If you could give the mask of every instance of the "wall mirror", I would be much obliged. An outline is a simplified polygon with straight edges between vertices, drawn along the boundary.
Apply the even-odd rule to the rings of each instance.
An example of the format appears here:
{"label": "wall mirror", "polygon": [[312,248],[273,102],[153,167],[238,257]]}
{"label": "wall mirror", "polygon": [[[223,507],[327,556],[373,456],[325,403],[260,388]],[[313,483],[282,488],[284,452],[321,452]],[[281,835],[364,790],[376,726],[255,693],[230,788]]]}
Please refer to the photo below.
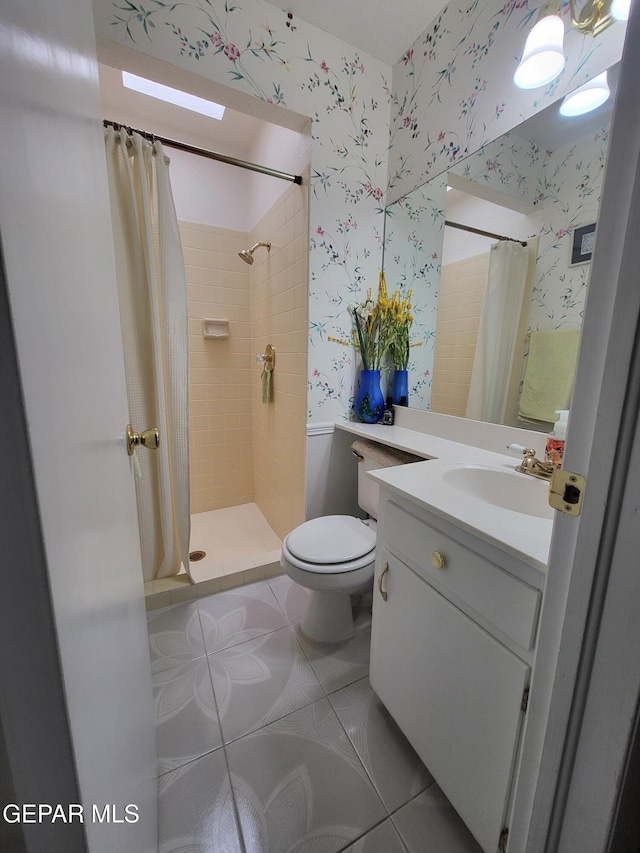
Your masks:
{"label": "wall mirror", "polygon": [[[547,416],[522,420],[519,399],[523,374],[527,364],[532,332],[574,332],[554,337],[563,342],[557,357],[557,378],[564,371],[570,389],[589,273],[591,226],[596,224],[618,68],[615,64],[608,73],[611,96],[605,104],[582,116],[567,118],[560,115],[560,100],[389,206],[385,212],[384,270],[389,291],[413,289],[414,317],[410,366],[409,406],[443,413],[537,429],[551,429]],[[519,305],[505,308],[490,302],[493,285],[488,288],[490,261],[493,281],[506,245],[516,245],[520,267],[526,267]],[[498,349],[491,357],[503,363],[501,381],[507,385],[503,402],[497,407],[478,405],[484,369],[478,341],[478,329],[490,329],[488,346]],[[494,324],[480,315],[493,304]],[[503,276],[518,276],[507,263]],[[508,327],[511,344],[499,340]],[[583,243],[573,246],[579,235]]]}

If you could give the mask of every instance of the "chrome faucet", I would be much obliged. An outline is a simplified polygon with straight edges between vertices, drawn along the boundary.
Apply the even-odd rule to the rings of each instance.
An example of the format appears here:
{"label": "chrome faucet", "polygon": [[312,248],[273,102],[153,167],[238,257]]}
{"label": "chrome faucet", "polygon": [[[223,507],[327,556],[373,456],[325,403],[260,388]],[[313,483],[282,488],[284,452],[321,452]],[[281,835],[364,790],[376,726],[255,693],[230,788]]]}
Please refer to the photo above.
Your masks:
{"label": "chrome faucet", "polygon": [[534,449],[524,449],[522,462],[514,470],[544,480],[550,480],[556,467],[554,463],[542,461],[536,458]]}

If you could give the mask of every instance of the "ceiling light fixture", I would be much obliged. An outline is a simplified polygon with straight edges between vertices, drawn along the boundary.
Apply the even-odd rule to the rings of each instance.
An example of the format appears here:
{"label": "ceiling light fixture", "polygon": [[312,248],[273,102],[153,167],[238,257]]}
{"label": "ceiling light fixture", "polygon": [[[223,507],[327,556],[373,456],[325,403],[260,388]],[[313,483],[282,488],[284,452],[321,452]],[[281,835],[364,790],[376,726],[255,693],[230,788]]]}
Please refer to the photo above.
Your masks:
{"label": "ceiling light fixture", "polygon": [[216,103],[138,76],[122,70],[122,82],[125,87],[133,90],[212,118],[220,120],[224,116],[225,107]]}
{"label": "ceiling light fixture", "polygon": [[575,117],[590,112],[603,104],[610,97],[610,90],[607,79],[607,72],[605,71],[578,88],[564,98],[559,110],[560,114],[566,117]]}
{"label": "ceiling light fixture", "polygon": [[526,89],[537,88],[550,82],[562,72],[565,64],[565,58],[563,46],[564,34],[564,25],[558,14],[547,14],[538,21],[530,33],[526,41],[523,55],[514,75],[514,82],[519,88]]}
{"label": "ceiling light fixture", "polygon": [[[537,22],[527,38],[522,58],[514,74],[514,82],[519,88],[532,89],[546,85],[557,77],[564,69],[565,59],[563,44],[564,34],[564,23],[560,15],[561,0],[549,0],[540,10]],[[628,16],[630,0],[587,0],[578,9],[578,0],[569,0],[571,23],[579,32],[596,36],[617,20],[626,20],[624,15]]]}

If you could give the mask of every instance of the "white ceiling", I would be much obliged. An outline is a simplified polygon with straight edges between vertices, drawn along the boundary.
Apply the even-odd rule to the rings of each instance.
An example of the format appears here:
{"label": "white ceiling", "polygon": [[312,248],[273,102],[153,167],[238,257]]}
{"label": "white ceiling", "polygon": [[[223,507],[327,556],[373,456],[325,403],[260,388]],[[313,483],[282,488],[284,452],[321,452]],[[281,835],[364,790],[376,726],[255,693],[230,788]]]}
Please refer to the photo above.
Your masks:
{"label": "white ceiling", "polygon": [[320,0],[289,0],[285,2],[277,0],[271,4],[302,19],[364,51],[390,65],[394,65],[446,5],[445,0]]}

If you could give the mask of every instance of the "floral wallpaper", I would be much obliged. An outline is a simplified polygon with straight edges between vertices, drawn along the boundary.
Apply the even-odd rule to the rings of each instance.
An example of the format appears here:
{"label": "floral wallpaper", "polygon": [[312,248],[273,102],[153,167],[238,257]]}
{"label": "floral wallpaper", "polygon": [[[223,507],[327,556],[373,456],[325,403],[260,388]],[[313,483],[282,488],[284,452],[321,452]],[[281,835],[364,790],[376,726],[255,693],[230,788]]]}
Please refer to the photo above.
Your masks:
{"label": "floral wallpaper", "polygon": [[625,24],[616,23],[595,38],[581,35],[568,21],[568,2],[562,0],[562,13],[567,21],[565,42],[566,66],[560,77],[542,89],[526,91],[516,89],[512,81],[528,32],[535,23],[540,3],[529,0],[468,0],[462,3],[450,3],[423,34],[418,38],[394,67],[389,162],[389,203],[395,201],[487,143],[495,139],[620,59],[625,30]]}
{"label": "floral wallpaper", "polygon": [[386,209],[384,268],[388,291],[413,289],[414,321],[410,334],[409,387],[409,403],[412,407],[428,409],[430,404],[441,262],[446,200],[446,174],[408,194]]}
{"label": "floral wallpaper", "polygon": [[[384,203],[406,197],[413,190],[620,58],[625,27],[617,23],[594,40],[569,31],[565,40],[568,64],[560,80],[541,90],[526,93],[515,89],[510,79],[539,5],[532,0],[467,0],[462,5],[450,4],[409,48],[393,69],[329,34],[261,0],[93,0],[97,37],[135,49],[241,92],[309,117],[312,123],[310,241],[308,399],[310,420],[327,421],[350,416],[358,359],[353,349],[331,341],[350,337],[349,305],[361,300],[370,286],[375,291],[382,262]],[[434,347],[427,320],[434,311],[439,250],[431,237],[420,231],[415,215],[431,217],[442,207],[430,190],[422,199],[405,201],[403,213],[388,222],[389,236],[404,218],[414,225],[415,236],[403,270],[388,268],[387,281],[391,289],[422,277],[430,282],[416,302],[415,334],[424,338],[422,346],[413,348],[411,363],[413,396],[426,402],[430,380],[429,354]],[[540,303],[550,304],[542,283]]]}
{"label": "floral wallpaper", "polygon": [[488,188],[513,197],[517,199],[535,203],[539,180],[543,153],[537,145],[519,135],[516,129],[487,144],[475,153],[450,168],[449,173],[457,175]]}
{"label": "floral wallpaper", "polygon": [[[545,151],[512,130],[449,170],[481,185],[528,202],[540,211],[540,227],[536,271],[532,293],[529,329],[538,330],[579,327],[582,322],[590,263],[570,267],[574,229],[597,221],[609,132],[608,125],[563,148]],[[440,270],[445,215],[447,174],[443,174],[399,200],[387,209],[384,266],[389,287],[413,286],[418,317],[412,338],[424,341],[424,349],[412,351],[412,406],[429,409]]]}
{"label": "floral wallpaper", "polygon": [[598,213],[609,133],[607,126],[572,145],[545,153],[540,172],[540,181],[536,199],[542,208],[542,224],[539,239],[536,273],[532,294],[529,328],[533,330],[543,330],[581,327],[591,263],[571,267],[570,262],[574,229],[597,222]]}
{"label": "floral wallpaper", "polygon": [[376,292],[382,261],[383,210],[386,189],[391,67],[262,0],[189,0],[179,3],[156,0],[93,0],[97,36],[123,44],[260,99],[311,117],[312,149],[310,205],[310,243],[308,401],[310,420],[328,421],[349,416],[358,361],[354,350],[329,340],[350,338],[351,321],[347,306],[361,300],[370,286]]}

